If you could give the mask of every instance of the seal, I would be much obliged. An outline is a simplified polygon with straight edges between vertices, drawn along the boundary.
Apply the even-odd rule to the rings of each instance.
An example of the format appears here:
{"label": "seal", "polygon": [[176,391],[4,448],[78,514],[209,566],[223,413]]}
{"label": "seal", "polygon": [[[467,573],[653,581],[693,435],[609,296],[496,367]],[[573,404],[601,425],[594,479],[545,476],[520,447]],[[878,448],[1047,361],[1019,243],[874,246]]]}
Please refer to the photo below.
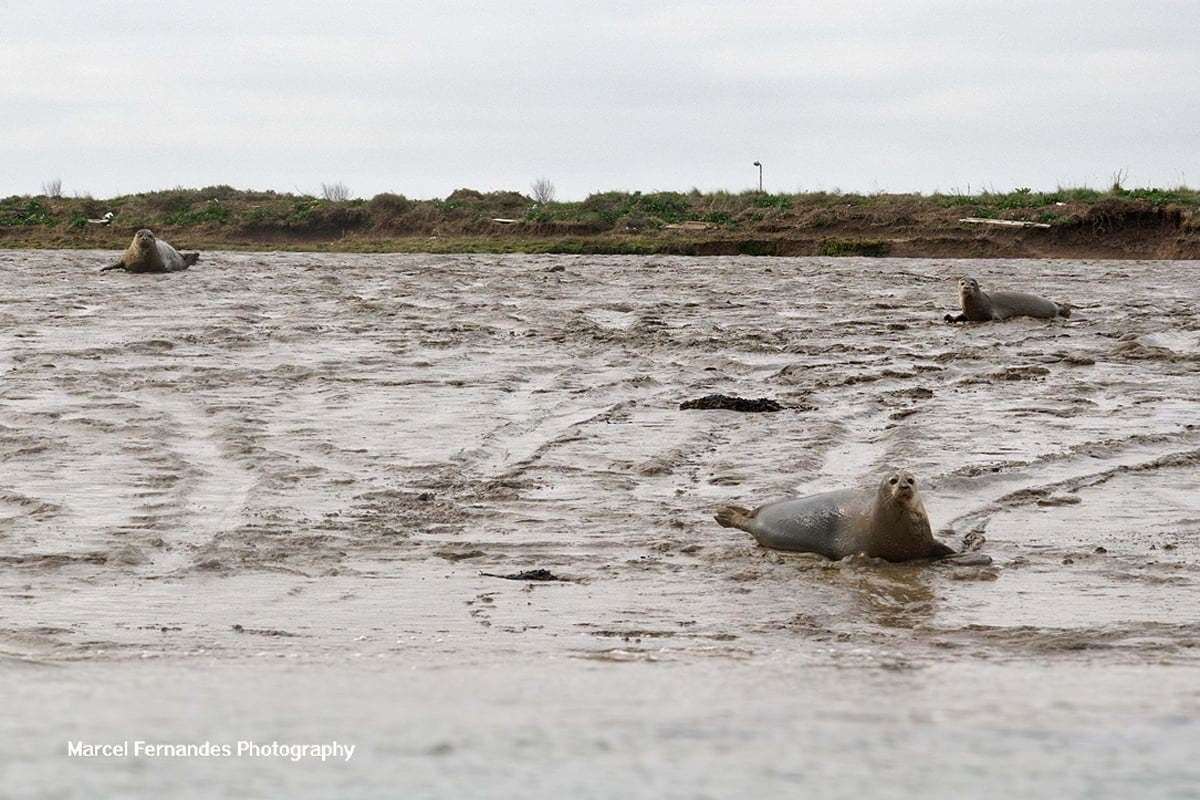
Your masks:
{"label": "seal", "polygon": [[1027,293],[1005,292],[984,293],[979,287],[977,280],[972,277],[964,277],[959,280],[959,296],[962,313],[958,315],[945,315],[946,322],[976,322],[999,321],[1021,316],[1050,319],[1060,316],[1069,317],[1071,313],[1070,304],[1059,304]]}
{"label": "seal", "polygon": [[168,243],[155,237],[149,229],[140,229],[134,236],[131,243],[117,263],[101,268],[101,272],[116,269],[123,269],[129,272],[141,273],[160,272],[172,272],[185,270],[199,260],[199,253],[180,253]]}
{"label": "seal", "polygon": [[716,512],[715,519],[721,526],[741,529],[751,534],[760,545],[773,549],[816,553],[834,560],[861,553],[894,562],[938,558],[956,554],[953,549],[935,539],[913,475],[905,470],[897,470],[884,478],[876,491],[847,489],[778,501],[750,510],[736,506],[723,507]]}

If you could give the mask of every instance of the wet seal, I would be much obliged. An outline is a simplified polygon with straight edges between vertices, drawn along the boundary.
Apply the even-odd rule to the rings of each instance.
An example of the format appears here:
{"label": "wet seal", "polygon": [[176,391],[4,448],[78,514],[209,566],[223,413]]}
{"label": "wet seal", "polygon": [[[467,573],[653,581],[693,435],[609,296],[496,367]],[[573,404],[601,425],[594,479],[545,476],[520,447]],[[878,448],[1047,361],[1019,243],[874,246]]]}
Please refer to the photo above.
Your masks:
{"label": "wet seal", "polygon": [[185,270],[199,261],[199,253],[181,253],[168,243],[158,238],[148,229],[140,229],[134,236],[131,243],[117,263],[104,267],[100,271],[120,269],[135,273],[174,272]]}
{"label": "wet seal", "polygon": [[962,313],[958,315],[944,315],[945,322],[976,322],[999,321],[1021,316],[1046,319],[1071,316],[1071,306],[1066,303],[1056,303],[1031,294],[1005,291],[986,293],[981,290],[977,280],[972,277],[964,277],[959,280],[959,297]]}
{"label": "wet seal", "polygon": [[816,553],[835,560],[859,554],[894,562],[939,558],[957,554],[953,549],[935,539],[913,475],[905,470],[896,470],[883,479],[876,490],[841,490],[779,501],[750,510],[736,506],[723,507],[716,512],[715,519],[721,526],[741,529],[751,534],[761,546],[779,550]]}

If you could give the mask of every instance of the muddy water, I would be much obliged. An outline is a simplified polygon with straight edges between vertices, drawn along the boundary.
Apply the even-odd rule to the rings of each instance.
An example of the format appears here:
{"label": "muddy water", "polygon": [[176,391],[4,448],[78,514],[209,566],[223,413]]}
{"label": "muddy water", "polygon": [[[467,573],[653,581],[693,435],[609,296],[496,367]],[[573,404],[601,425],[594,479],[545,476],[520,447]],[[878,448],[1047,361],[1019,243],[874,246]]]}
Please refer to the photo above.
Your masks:
{"label": "muddy water", "polygon": [[[109,253],[0,251],[0,686],[0,757],[34,796],[257,794],[263,796],[719,796],[807,787],[828,796],[1184,796],[1198,785],[1200,734],[1200,280],[1190,263],[215,254],[182,276],[94,275]],[[901,566],[768,552],[711,520],[713,507],[854,485],[894,464],[917,473],[938,535],[957,548],[981,542],[991,566]],[[358,743],[350,764],[247,760],[67,759],[67,740],[233,741],[242,738]],[[1073,303],[1072,319],[958,327],[942,324],[960,274]],[[715,392],[777,399],[789,409],[772,414],[677,410],[681,401]],[[485,577],[538,567],[569,580],[544,584]]]}

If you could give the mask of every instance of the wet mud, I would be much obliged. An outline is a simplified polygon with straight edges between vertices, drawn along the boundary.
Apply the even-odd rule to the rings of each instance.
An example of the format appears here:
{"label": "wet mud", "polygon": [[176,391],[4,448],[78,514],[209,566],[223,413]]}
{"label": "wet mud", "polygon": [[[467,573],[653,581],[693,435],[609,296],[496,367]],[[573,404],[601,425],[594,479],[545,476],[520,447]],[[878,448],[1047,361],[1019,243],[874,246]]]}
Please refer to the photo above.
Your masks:
{"label": "wet mud", "polygon": [[[495,675],[610,681],[596,696],[651,679],[715,688],[758,664],[783,683],[820,675],[792,692],[814,691],[849,716],[854,704],[840,693],[849,675],[952,674],[964,729],[986,729],[1028,674],[1106,724],[1124,719],[1118,695],[1094,696],[1080,673],[1096,684],[1168,686],[1134,714],[1152,743],[1173,735],[1197,742],[1200,582],[1200,291],[1193,264],[1174,262],[1002,261],[205,253],[203,263],[181,275],[95,274],[112,254],[86,251],[0,251],[0,669],[56,697],[70,681],[111,680],[153,662],[160,675],[217,667],[261,676],[279,658],[342,676],[356,658],[389,668]],[[915,473],[938,539],[988,558],[901,565],[766,551],[712,521],[713,508],[866,484],[891,465]],[[1071,302],[1071,318],[947,326],[963,273],[990,287],[1030,291]],[[776,398],[780,412],[680,411],[681,402],[714,394]],[[23,741],[59,731],[70,710],[7,723]],[[641,699],[644,718],[678,715],[667,693]],[[487,762],[488,744],[460,737],[452,746]],[[750,694],[743,713],[769,708],[770,694]],[[671,678],[641,678],[632,670],[667,670]],[[662,740],[642,728],[626,744]],[[495,580],[542,573],[567,580]]]}

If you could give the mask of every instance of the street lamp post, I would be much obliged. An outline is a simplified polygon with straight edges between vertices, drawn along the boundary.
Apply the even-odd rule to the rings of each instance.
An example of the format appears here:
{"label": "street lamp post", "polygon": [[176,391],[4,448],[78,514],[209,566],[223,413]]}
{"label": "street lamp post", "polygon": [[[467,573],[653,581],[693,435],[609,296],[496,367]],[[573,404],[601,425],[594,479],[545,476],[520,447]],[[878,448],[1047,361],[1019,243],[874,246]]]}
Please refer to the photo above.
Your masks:
{"label": "street lamp post", "polygon": [[763,184],[762,171],[763,167],[761,162],[756,160],[753,164],[754,166],[758,167],[759,175],[759,185],[758,189],[759,193],[763,193]]}

